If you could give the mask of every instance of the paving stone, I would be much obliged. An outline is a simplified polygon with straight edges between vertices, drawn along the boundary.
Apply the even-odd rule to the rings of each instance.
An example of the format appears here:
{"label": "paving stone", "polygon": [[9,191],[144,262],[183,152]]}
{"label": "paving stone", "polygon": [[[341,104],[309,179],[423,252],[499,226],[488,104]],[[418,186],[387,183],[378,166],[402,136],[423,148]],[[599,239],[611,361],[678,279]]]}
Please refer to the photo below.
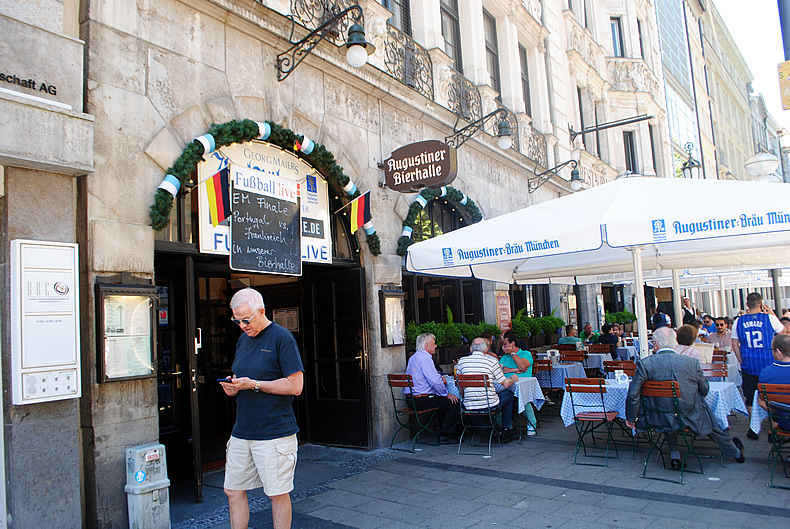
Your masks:
{"label": "paving stone", "polygon": [[370,502],[371,498],[367,496],[353,493],[340,489],[335,489],[310,497],[314,500],[325,505],[331,505],[349,508],[353,508],[364,503]]}
{"label": "paving stone", "polygon": [[468,517],[483,521],[494,522],[498,524],[506,524],[512,520],[526,515],[523,511],[516,509],[491,505],[485,505],[485,506],[475,511],[468,514]]}
{"label": "paving stone", "polygon": [[513,507],[513,508],[524,510],[531,514],[536,513],[551,514],[568,505],[564,502],[557,501],[544,498],[535,498],[533,497],[524,499]]}

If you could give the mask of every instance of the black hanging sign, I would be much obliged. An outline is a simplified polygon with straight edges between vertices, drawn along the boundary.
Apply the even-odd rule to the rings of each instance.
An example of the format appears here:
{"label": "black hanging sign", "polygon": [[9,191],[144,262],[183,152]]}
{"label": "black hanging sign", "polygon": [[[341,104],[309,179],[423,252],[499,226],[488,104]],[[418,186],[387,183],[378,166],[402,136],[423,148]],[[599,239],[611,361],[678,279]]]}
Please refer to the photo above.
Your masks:
{"label": "black hanging sign", "polygon": [[230,226],[231,238],[230,267],[234,270],[291,275],[301,275],[301,228],[298,183],[253,169],[231,164],[230,169],[232,214]]}

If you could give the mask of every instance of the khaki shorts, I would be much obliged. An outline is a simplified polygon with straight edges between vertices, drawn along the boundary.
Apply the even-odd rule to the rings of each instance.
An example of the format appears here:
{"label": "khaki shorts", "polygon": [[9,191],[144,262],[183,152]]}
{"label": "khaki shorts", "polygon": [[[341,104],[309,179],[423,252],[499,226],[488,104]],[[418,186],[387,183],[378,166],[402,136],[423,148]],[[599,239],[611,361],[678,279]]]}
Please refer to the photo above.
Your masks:
{"label": "khaki shorts", "polygon": [[287,437],[270,440],[243,440],[231,436],[227,444],[224,488],[230,490],[251,490],[262,486],[267,496],[275,496],[288,493],[293,490],[293,480],[297,457],[298,444],[296,434]]}

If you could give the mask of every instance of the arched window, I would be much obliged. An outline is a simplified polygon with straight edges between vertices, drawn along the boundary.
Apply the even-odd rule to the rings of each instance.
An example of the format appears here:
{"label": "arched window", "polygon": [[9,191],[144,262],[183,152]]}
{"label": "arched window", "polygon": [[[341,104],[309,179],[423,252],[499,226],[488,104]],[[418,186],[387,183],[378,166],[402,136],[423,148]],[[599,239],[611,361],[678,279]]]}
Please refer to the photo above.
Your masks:
{"label": "arched window", "polygon": [[[440,322],[447,322],[447,307],[451,311],[455,322],[476,323],[483,320],[482,295],[481,281],[476,279],[444,278],[412,273],[404,271],[402,275],[405,295],[405,313],[407,322],[413,321],[419,324],[431,321]],[[428,203],[415,221],[412,237],[416,243],[454,230],[467,224],[461,209],[444,198],[438,198]]]}

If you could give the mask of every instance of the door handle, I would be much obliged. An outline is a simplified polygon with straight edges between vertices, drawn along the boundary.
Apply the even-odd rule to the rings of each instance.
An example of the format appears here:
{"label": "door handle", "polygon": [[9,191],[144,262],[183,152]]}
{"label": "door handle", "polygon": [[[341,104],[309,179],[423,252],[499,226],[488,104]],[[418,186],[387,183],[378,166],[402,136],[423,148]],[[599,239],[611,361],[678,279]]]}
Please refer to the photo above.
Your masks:
{"label": "door handle", "polygon": [[195,349],[196,349],[195,353],[197,354],[197,350],[202,348],[202,329],[200,328],[196,328],[198,336],[195,339]]}

